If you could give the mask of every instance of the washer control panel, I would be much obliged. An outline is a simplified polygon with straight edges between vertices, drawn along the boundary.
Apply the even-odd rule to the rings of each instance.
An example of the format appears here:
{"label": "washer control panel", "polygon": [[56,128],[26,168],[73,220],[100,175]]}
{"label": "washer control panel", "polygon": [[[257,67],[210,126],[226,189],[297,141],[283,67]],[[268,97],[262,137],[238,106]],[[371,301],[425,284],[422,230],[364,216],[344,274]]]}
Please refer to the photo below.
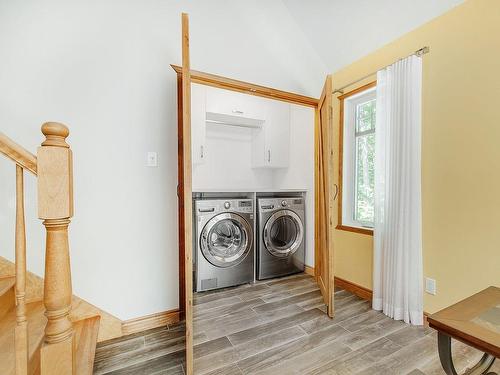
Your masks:
{"label": "washer control panel", "polygon": [[239,212],[252,213],[253,213],[254,209],[254,205],[253,200],[249,199],[245,199],[247,200],[241,200],[237,201],[237,210],[235,206],[235,211]]}

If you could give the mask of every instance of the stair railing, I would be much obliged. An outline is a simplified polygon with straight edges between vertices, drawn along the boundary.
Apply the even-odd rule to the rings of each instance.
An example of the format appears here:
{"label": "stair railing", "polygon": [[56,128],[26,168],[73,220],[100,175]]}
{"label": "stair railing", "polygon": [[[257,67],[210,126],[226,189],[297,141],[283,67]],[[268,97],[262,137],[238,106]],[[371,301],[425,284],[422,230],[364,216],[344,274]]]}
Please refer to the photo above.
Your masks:
{"label": "stair railing", "polygon": [[69,131],[65,125],[49,122],[41,126],[45,139],[37,151],[37,157],[0,132],[0,152],[16,163],[16,225],[15,229],[16,311],[15,345],[16,355],[16,374],[27,375],[29,362],[28,327],[26,309],[26,246],[24,200],[24,169],[37,176],[38,206],[38,215],[46,229],[46,242],[44,292],[44,302],[47,320],[43,342],[40,351],[40,362],[34,365],[40,369],[40,374],[74,374],[74,348],[73,327],[70,317],[72,292],[68,235],[68,228],[73,212],[73,201],[72,152],[66,141]]}
{"label": "stair railing", "polygon": [[26,374],[28,371],[29,350],[28,339],[28,330],[26,312],[26,246],[25,225],[24,202],[24,169],[16,163],[16,214],[15,237],[15,269],[16,283],[15,288],[16,310],[15,344],[16,356],[16,374]]}
{"label": "stair railing", "polygon": [[15,369],[16,367],[16,374],[27,374],[28,370],[28,330],[26,312],[26,249],[25,226],[24,199],[24,171],[25,169],[37,176],[37,161],[36,156],[14,142],[6,136],[0,133],[0,152],[12,160],[16,163],[16,210],[15,233],[15,288],[16,310],[15,344],[16,358]]}

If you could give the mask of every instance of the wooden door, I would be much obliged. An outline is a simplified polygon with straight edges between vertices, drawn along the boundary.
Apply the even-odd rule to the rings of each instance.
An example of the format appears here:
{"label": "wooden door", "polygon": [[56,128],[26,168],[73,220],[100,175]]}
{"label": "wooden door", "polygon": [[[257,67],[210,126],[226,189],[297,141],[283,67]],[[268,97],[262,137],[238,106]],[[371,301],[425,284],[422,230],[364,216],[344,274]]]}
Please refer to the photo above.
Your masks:
{"label": "wooden door", "polygon": [[328,307],[328,315],[333,318],[334,312],[334,297],[333,248],[333,202],[334,198],[333,169],[333,118],[332,95],[332,78],[329,74],[326,79],[316,112],[315,135],[315,276],[325,302]]}
{"label": "wooden door", "polygon": [[185,369],[187,375],[193,374],[193,297],[192,274],[192,176],[191,133],[191,79],[189,49],[189,23],[188,14],[182,13],[182,74],[181,79],[182,91],[182,128],[179,153],[180,158],[179,167],[182,171],[182,179],[179,177],[179,206],[182,211],[182,218],[184,225],[183,233],[180,233],[180,248],[183,248],[184,261],[183,280],[185,286],[184,291],[184,313],[186,329],[186,365]]}

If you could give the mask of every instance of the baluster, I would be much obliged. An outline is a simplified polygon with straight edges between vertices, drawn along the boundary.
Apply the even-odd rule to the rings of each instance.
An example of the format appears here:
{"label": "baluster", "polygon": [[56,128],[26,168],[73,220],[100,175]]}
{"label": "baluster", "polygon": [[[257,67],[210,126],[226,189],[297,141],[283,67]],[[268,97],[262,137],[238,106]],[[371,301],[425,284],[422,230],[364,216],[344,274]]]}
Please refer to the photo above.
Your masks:
{"label": "baluster", "polygon": [[46,249],[45,268],[44,301],[48,321],[45,330],[45,336],[41,351],[41,374],[72,374],[74,370],[73,327],[69,317],[72,293],[68,235],[68,228],[73,212],[72,179],[72,153],[65,140],[69,133],[68,128],[62,124],[54,123],[45,123],[42,127],[42,132],[47,138],[39,148],[37,156],[38,166],[38,215],[46,229]]}
{"label": "baluster", "polygon": [[16,319],[15,338],[16,360],[16,375],[27,374],[28,354],[28,342],[27,325],[25,297],[26,285],[26,247],[25,226],[24,203],[24,183],[23,168],[16,164],[16,215],[15,238],[15,258],[16,280],[15,290],[16,298]]}

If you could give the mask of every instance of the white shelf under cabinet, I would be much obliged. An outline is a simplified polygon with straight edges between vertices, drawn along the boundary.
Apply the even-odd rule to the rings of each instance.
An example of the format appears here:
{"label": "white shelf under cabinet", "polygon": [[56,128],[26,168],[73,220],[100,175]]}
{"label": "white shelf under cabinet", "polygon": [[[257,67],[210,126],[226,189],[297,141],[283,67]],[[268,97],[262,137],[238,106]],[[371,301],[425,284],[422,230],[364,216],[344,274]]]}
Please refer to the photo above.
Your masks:
{"label": "white shelf under cabinet", "polygon": [[210,112],[206,112],[206,123],[211,124],[225,126],[232,126],[248,128],[257,129],[262,127],[265,121],[266,120],[260,119],[249,118],[243,117],[223,114]]}

